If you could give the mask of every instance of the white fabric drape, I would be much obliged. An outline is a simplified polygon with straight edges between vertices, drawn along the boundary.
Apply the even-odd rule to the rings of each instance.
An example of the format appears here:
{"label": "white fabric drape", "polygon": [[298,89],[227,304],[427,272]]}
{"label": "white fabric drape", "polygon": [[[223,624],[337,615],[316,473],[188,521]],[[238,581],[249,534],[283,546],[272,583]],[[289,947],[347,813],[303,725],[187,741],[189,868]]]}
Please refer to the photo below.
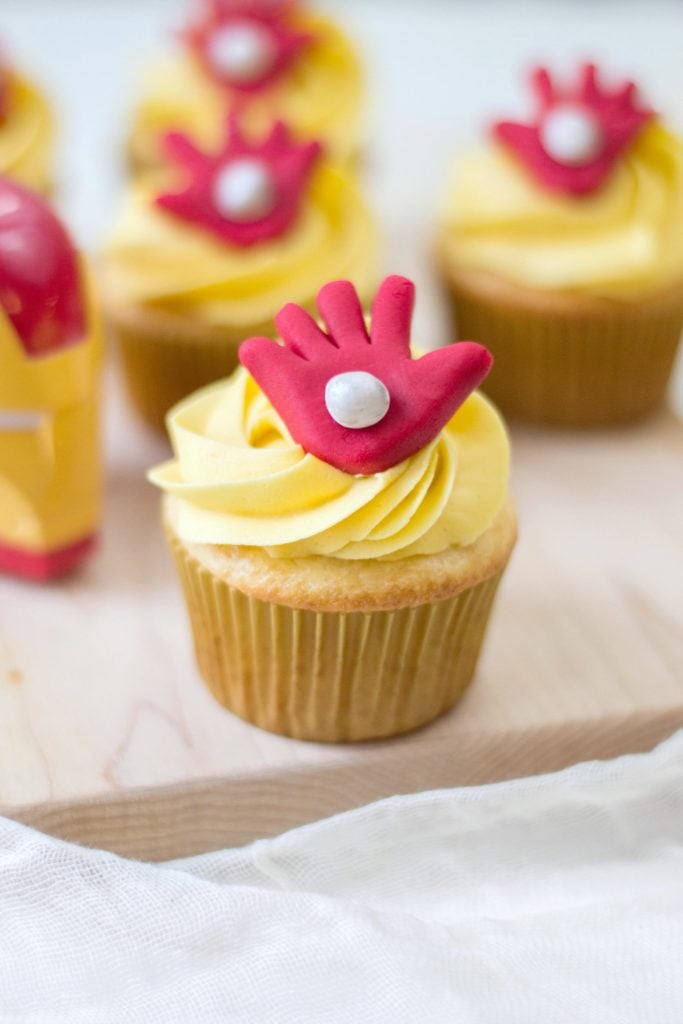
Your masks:
{"label": "white fabric drape", "polygon": [[0,820],[0,1022],[134,1024],[216,1022],[235,1024],[625,1024],[680,1024],[683,1020],[683,733],[650,754],[581,766],[544,778],[395,798],[244,848],[162,865],[142,864],[55,841],[9,821]]}

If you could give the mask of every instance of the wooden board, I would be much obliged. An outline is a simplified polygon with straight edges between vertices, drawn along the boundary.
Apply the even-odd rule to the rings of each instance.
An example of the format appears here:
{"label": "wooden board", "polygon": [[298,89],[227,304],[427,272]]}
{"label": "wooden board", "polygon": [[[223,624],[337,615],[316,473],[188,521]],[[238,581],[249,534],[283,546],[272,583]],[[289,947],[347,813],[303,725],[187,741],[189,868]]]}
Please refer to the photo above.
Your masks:
{"label": "wooden board", "polygon": [[556,769],[579,760],[647,749],[683,724],[683,426],[671,413],[627,431],[572,435],[513,429],[514,489],[520,509],[521,539],[502,587],[477,680],[459,707],[441,721],[402,739],[349,747],[308,744],[266,734],[236,719],[213,702],[196,674],[180,592],[158,528],[158,497],[144,481],[144,469],[166,452],[163,444],[136,428],[115,394],[109,422],[110,456],[106,526],[100,555],[74,580],[44,588],[0,580],[0,809],[6,814],[60,836],[141,857],[166,858],[244,842],[384,796],[434,787],[479,783]]}
{"label": "wooden board", "polygon": [[[500,779],[651,746],[683,723],[683,428],[671,415],[630,431],[580,436],[514,431],[514,485],[520,508],[521,540],[503,585],[476,683],[453,714],[410,738],[352,748],[322,748],[262,734],[216,707],[196,676],[179,590],[157,526],[157,497],[141,475],[166,449],[135,428],[116,397],[110,408],[107,516],[102,553],[76,581],[43,589],[0,580],[0,806],[5,812],[56,834],[138,856],[169,857],[242,842],[391,793]],[[652,5],[630,5],[615,19],[612,5],[591,4],[590,18],[575,4],[497,5],[494,24],[488,3],[408,4],[329,0],[326,5],[353,31],[366,52],[371,90],[366,164],[372,199],[386,238],[387,270],[411,275],[419,282],[415,338],[425,346],[450,339],[426,257],[447,169],[456,151],[480,137],[485,118],[525,108],[519,73],[539,54],[568,70],[574,55],[597,52],[610,76],[634,75],[670,123],[683,129],[683,66],[671,11],[653,17]],[[120,149],[137,70],[168,43],[168,27],[185,4],[171,0],[85,4],[80,0],[3,0],[3,27],[11,47],[46,83],[61,111],[59,199],[79,237],[94,249],[112,222],[120,194]],[[106,58],[92,42],[106,38]],[[683,379],[679,373],[679,413],[683,408]]]}

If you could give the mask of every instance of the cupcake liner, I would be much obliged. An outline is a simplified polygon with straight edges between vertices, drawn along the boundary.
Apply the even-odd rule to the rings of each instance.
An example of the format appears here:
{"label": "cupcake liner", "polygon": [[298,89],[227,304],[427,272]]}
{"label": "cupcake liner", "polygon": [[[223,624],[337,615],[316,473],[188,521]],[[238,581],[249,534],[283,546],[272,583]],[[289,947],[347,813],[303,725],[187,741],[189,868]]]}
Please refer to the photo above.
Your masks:
{"label": "cupcake liner", "polygon": [[414,729],[443,714],[456,702],[472,679],[496,590],[503,570],[450,599],[397,610],[341,613],[303,610],[264,601],[232,587],[201,564],[173,534],[168,535],[187,601],[200,671],[215,698],[234,713],[265,730],[302,739],[330,742],[355,741],[390,736]]}
{"label": "cupcake liner", "polygon": [[461,286],[452,280],[449,284],[459,337],[475,339],[491,349],[496,363],[482,388],[506,414],[551,425],[586,427],[607,425],[634,420],[648,414],[663,402],[683,327],[683,293],[621,305],[578,300],[574,310],[567,302],[558,307],[540,297],[538,304],[500,300],[489,290],[480,294],[472,286]]}
{"label": "cupcake liner", "polygon": [[237,366],[237,349],[244,336],[233,338],[226,332],[226,338],[217,340],[215,336],[202,338],[200,333],[192,337],[173,336],[169,333],[154,333],[126,325],[114,324],[114,331],[127,392],[130,402],[143,421],[156,430],[163,431],[166,414],[171,407],[194,391],[228,375]]}

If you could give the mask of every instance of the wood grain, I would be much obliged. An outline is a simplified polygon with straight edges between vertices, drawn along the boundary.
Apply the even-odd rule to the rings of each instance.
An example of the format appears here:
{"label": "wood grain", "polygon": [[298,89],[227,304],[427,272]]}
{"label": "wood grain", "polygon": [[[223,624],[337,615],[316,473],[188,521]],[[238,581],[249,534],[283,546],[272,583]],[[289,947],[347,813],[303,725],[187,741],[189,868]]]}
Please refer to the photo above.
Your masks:
{"label": "wood grain", "polygon": [[514,486],[520,512],[521,538],[501,590],[476,683],[459,706],[441,721],[403,739],[345,747],[300,743],[258,731],[216,706],[197,676],[179,590],[159,529],[157,496],[144,481],[144,468],[165,454],[165,446],[134,426],[115,393],[110,406],[108,512],[101,553],[77,578],[48,588],[0,581],[0,805],[4,813],[52,833],[138,857],[167,858],[244,842],[378,798],[433,787],[481,783],[556,769],[579,760],[648,749],[683,724],[683,425],[671,414],[625,431],[590,434],[556,434],[513,428]]}
{"label": "wood grain", "polygon": [[106,849],[128,857],[147,860],[167,860],[240,845],[383,798],[436,788],[501,781],[540,771],[556,771],[576,762],[646,751],[683,724],[683,708],[677,707],[646,715],[635,713],[570,723],[564,728],[553,725],[480,736],[464,731],[455,737],[445,722],[435,728],[427,743],[369,752],[364,756],[334,763],[280,770],[268,769],[159,787],[142,788],[83,801],[59,801],[14,809],[12,816],[28,825],[67,840]]}

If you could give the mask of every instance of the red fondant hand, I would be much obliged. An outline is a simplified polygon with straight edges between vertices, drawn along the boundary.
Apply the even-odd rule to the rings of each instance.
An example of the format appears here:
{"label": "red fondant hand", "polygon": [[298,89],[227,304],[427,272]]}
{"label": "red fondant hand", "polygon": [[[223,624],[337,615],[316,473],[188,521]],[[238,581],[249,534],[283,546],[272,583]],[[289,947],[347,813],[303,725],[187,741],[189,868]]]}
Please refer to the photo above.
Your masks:
{"label": "red fondant hand", "polygon": [[598,70],[593,64],[582,66],[576,87],[563,91],[557,88],[546,68],[537,68],[532,75],[532,84],[537,102],[537,116],[528,124],[504,121],[498,122],[493,126],[494,135],[519,158],[542,185],[565,194],[578,195],[594,192],[607,179],[619,157],[633,141],[643,126],[653,115],[652,111],[637,104],[635,84],[627,82],[614,91],[607,91],[598,83]]}
{"label": "red fondant hand", "polygon": [[169,133],[164,140],[169,158],[187,173],[180,191],[161,193],[155,200],[158,206],[177,217],[206,229],[223,241],[245,247],[282,235],[296,219],[314,166],[321,152],[320,144],[315,141],[295,142],[284,122],[275,122],[266,138],[256,143],[243,136],[237,116],[232,114],[227,119],[225,140],[217,153],[204,153],[186,136],[176,132]]}
{"label": "red fondant hand", "polygon": [[278,80],[313,39],[310,34],[298,31],[291,17],[295,4],[292,0],[205,0],[201,17],[184,31],[185,41],[208,75],[220,85],[246,98],[269,88]]}
{"label": "red fondant hand", "polygon": [[254,377],[284,421],[293,439],[314,456],[350,474],[370,475],[393,467],[432,441],[472,391],[481,383],[493,361],[487,349],[473,342],[460,342],[413,359],[410,350],[410,331],[415,287],[406,278],[391,276],[382,283],[373,305],[371,327],[368,331],[356,292],[348,281],[328,283],[318,294],[318,307],[328,331],[323,331],[306,311],[290,303],[275,318],[284,346],[265,338],[252,338],[240,346],[239,359]]}

